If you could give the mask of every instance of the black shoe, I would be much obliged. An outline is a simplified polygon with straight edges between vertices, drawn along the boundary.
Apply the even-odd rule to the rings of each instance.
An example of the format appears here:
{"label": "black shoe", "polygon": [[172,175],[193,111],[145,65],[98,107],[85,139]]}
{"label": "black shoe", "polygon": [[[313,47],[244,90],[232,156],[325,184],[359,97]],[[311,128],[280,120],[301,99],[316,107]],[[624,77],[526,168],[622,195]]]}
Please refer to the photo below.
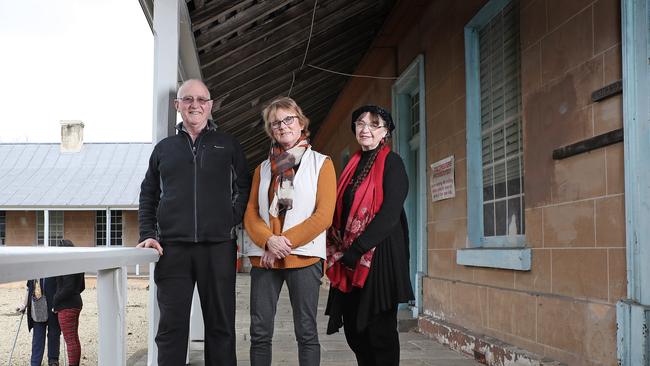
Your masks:
{"label": "black shoe", "polygon": [[59,362],[58,360],[54,360],[52,361],[48,361],[48,366],[59,366]]}

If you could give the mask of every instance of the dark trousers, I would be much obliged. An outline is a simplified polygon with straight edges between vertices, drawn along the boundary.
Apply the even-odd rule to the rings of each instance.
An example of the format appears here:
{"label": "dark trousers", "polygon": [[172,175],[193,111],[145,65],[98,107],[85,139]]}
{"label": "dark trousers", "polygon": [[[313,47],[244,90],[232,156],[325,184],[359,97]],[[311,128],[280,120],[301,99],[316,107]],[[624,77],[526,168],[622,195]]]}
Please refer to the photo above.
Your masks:
{"label": "dark trousers", "polygon": [[47,322],[33,322],[32,334],[32,343],[31,366],[41,366],[45,346],[46,334],[47,332],[48,363],[52,361],[58,361],[59,357],[60,343],[60,336],[61,332],[56,314],[53,314],[50,310]]}
{"label": "dark trousers", "polygon": [[197,285],[203,314],[205,329],[204,358],[206,366],[227,365],[236,366],[235,331],[235,312],[236,244],[232,241],[216,243],[203,242],[197,243],[163,243],[164,255],[160,257],[155,270],[154,277],[157,287],[157,297],[160,310],[159,328],[155,339],[158,347],[158,366],[176,366],[185,365],[189,332],[190,313],[194,286]]}
{"label": "dark trousers", "polygon": [[350,347],[355,354],[359,366],[378,366],[399,365],[400,352],[399,337],[397,329],[397,307],[392,309],[375,315],[371,317],[366,328],[360,331],[356,329],[356,323],[359,307],[359,291],[356,290],[346,296],[345,310],[343,314],[344,330],[347,342]]}

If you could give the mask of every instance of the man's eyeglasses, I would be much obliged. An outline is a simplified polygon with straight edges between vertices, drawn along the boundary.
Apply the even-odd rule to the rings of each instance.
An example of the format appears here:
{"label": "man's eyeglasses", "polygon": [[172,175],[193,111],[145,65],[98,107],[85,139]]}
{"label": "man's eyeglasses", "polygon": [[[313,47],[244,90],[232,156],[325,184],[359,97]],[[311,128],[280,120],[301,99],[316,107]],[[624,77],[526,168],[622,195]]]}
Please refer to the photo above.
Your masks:
{"label": "man's eyeglasses", "polygon": [[279,129],[282,123],[287,126],[291,126],[293,123],[294,119],[298,117],[299,116],[292,115],[294,116],[288,116],[281,120],[270,122],[270,125],[271,129]]}
{"label": "man's eyeglasses", "polygon": [[186,105],[190,105],[194,103],[195,100],[199,105],[203,106],[212,100],[210,99],[209,99],[201,97],[186,96],[184,97],[175,99]]}
{"label": "man's eyeglasses", "polygon": [[370,131],[374,131],[385,126],[375,122],[367,123],[361,120],[358,120],[354,122],[356,129],[360,131],[367,127]]}

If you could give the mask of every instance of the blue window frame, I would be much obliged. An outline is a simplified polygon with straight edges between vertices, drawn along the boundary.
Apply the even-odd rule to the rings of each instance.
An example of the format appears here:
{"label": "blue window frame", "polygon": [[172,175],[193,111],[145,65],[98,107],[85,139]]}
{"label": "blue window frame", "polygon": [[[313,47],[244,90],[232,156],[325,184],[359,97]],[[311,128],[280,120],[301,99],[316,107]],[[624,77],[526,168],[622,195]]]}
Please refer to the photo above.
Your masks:
{"label": "blue window frame", "polygon": [[467,191],[468,221],[468,237],[471,249],[459,250],[456,259],[459,264],[526,270],[530,269],[530,249],[525,249],[523,145],[521,113],[521,83],[519,25],[519,0],[492,0],[487,3],[465,27],[467,146],[468,187]]}
{"label": "blue window frame", "polygon": [[521,123],[521,91],[519,35],[519,10],[518,1],[493,0],[484,7],[465,28],[466,53],[467,99],[468,195],[468,233],[471,245],[477,247],[505,247],[522,246],[524,242],[523,142]]}

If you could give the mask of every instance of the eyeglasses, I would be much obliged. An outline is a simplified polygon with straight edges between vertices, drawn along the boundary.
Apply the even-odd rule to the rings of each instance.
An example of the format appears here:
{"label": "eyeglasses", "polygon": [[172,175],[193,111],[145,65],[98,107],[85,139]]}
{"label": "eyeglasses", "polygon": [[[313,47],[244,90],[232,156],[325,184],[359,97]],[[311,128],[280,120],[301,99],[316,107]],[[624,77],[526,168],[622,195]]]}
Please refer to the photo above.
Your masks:
{"label": "eyeglasses", "polygon": [[291,126],[293,123],[294,119],[298,117],[299,116],[292,115],[294,116],[288,116],[281,120],[270,122],[270,125],[271,129],[279,129],[282,123],[287,126]]}
{"label": "eyeglasses", "polygon": [[354,122],[354,123],[357,130],[362,131],[366,126],[370,131],[374,131],[385,126],[375,122],[367,123],[361,120],[358,120]]}
{"label": "eyeglasses", "polygon": [[203,106],[207,104],[207,103],[211,101],[211,99],[208,99],[201,97],[186,96],[181,98],[177,98],[176,100],[181,102],[186,105],[191,105],[196,101],[199,105]]}

